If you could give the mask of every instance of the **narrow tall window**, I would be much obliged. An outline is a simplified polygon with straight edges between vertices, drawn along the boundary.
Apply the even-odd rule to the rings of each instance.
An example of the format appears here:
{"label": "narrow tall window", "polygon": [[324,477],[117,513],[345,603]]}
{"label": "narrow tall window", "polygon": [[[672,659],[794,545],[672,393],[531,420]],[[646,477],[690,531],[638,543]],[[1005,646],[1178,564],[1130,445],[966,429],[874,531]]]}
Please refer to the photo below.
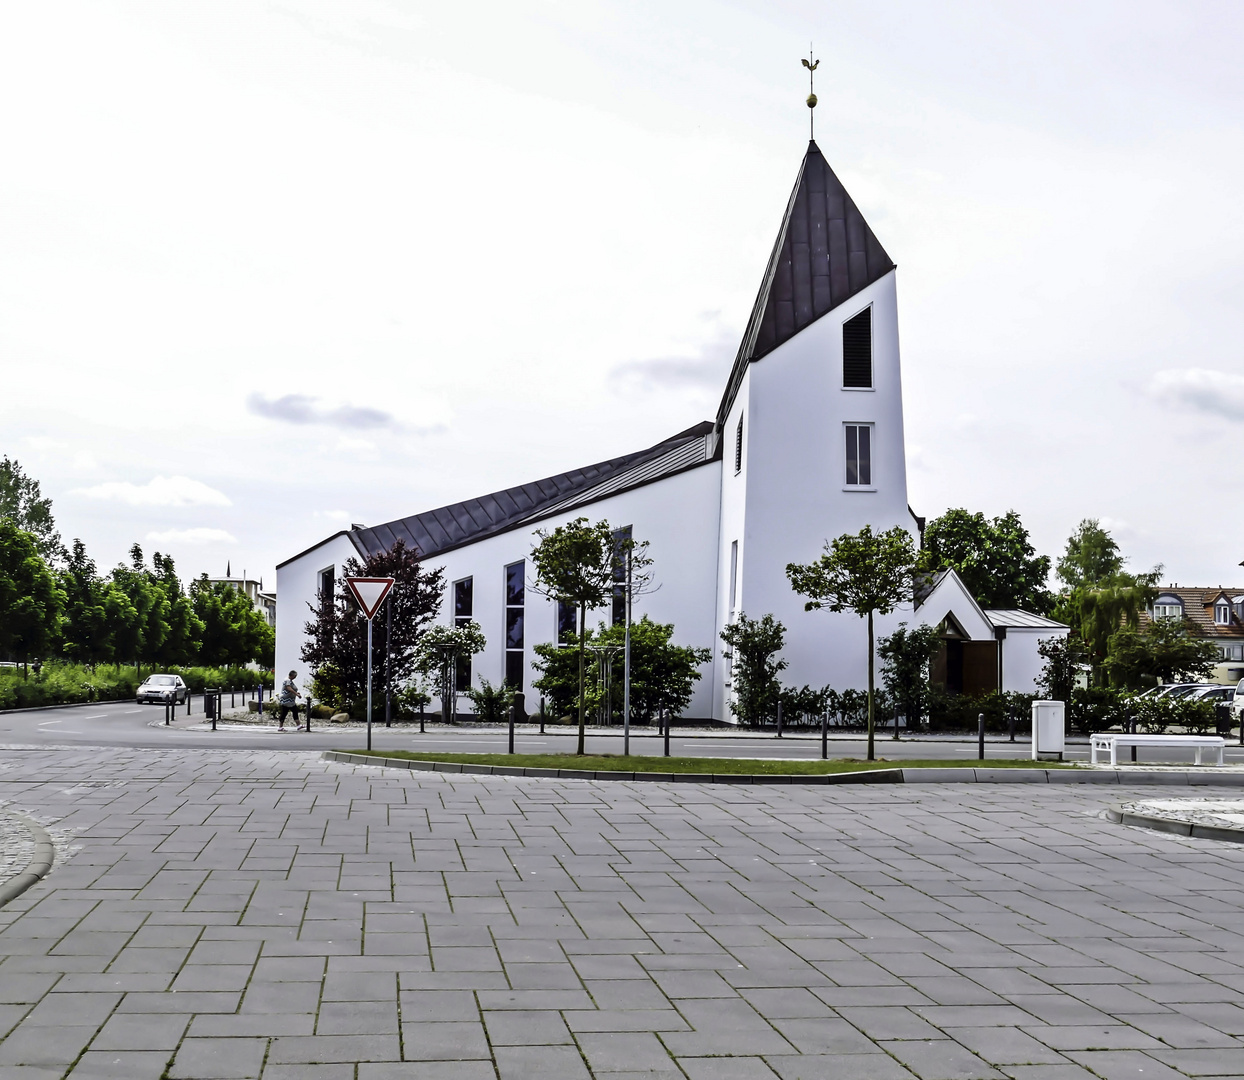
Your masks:
{"label": "narrow tall window", "polygon": [[505,683],[517,690],[523,689],[525,672],[524,651],[525,560],[505,567]]}
{"label": "narrow tall window", "polygon": [[736,608],[737,594],[738,548],[738,541],[736,540],[731,543],[730,562],[729,601],[730,616],[732,621]]}
{"label": "narrow tall window", "polygon": [[632,538],[632,526],[629,525],[615,530],[612,535],[614,544],[613,579],[614,583],[612,601],[611,624],[616,626],[625,624],[626,614],[626,580],[627,556],[624,544]]}
{"label": "narrow tall window", "polygon": [[1231,608],[1226,602],[1215,605],[1215,623],[1218,625],[1229,625],[1231,620]]}
{"label": "narrow tall window", "polygon": [[736,429],[734,473],[737,474],[741,472],[743,451],[744,418],[741,413]]}
{"label": "narrow tall window", "polygon": [[871,307],[843,323],[843,379],[842,384],[844,388],[868,389],[873,387]]}
{"label": "narrow tall window", "polygon": [[334,602],[335,579],[335,568],[330,566],[319,573],[319,599],[322,610],[326,612],[330,611]]}
{"label": "narrow tall window", "polygon": [[[473,616],[473,578],[468,577],[454,583],[453,589],[454,601],[454,624],[459,627],[469,623]],[[464,692],[471,688],[472,672],[471,656],[456,657],[455,691]]]}
{"label": "narrow tall window", "polygon": [[872,455],[871,451],[873,424],[847,424],[845,428],[846,458],[845,482],[847,486],[872,487]]}
{"label": "narrow tall window", "polygon": [[557,600],[557,641],[559,645],[568,645],[577,632],[577,610],[574,604],[561,600]]}

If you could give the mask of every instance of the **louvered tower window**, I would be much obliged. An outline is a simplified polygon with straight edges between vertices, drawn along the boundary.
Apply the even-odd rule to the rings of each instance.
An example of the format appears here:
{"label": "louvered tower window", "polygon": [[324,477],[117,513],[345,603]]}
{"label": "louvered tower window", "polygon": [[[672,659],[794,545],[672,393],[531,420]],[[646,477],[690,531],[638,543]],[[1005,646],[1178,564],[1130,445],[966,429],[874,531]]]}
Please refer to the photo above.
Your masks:
{"label": "louvered tower window", "polygon": [[871,316],[870,307],[843,323],[843,388],[873,388]]}

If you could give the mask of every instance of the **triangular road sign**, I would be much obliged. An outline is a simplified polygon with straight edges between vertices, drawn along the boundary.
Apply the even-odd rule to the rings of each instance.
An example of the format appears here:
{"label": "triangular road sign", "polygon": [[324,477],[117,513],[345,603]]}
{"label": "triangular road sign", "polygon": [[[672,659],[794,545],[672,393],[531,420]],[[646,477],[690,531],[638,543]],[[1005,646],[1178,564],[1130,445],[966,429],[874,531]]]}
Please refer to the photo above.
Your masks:
{"label": "triangular road sign", "polygon": [[395,583],[395,579],[391,577],[347,577],[345,580],[361,610],[369,621],[374,617]]}

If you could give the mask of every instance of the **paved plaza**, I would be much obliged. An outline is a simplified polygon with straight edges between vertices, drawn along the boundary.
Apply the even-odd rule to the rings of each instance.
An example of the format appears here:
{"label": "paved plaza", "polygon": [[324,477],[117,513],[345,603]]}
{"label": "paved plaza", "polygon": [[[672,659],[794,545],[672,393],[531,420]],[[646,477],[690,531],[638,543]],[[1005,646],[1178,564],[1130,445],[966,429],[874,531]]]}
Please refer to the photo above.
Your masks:
{"label": "paved plaza", "polygon": [[54,872],[0,912],[0,1078],[152,1080],[486,1080],[675,1080],[893,1080],[1244,1077],[1244,847],[1113,825],[1099,816],[1107,804],[1144,795],[1141,789],[1032,785],[838,787],[633,784],[419,773],[330,763],[306,752],[97,750],[0,751],[0,799],[48,828],[59,846]]}

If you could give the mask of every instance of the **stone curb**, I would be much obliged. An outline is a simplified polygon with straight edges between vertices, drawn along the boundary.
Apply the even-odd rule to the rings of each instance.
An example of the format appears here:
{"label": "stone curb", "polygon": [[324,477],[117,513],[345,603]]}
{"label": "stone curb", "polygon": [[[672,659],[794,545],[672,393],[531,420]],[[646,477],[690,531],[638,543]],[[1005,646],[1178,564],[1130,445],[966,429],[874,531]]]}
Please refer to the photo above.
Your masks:
{"label": "stone curb", "polygon": [[339,751],[323,751],[322,759],[343,763],[432,772],[567,779],[645,781],[675,783],[782,784],[832,785],[837,784],[1000,783],[1068,783],[1244,786],[1244,773],[1154,772],[1092,771],[1073,769],[897,768],[830,774],[681,774],[677,773],[601,771],[488,765],[391,758]]}
{"label": "stone curb", "polygon": [[1147,828],[1156,831],[1195,838],[1209,839],[1237,843],[1244,843],[1244,830],[1203,825],[1166,818],[1124,812],[1121,805],[1106,808],[1103,815],[1110,821],[1125,825]]}
{"label": "stone curb", "polygon": [[29,829],[35,842],[35,852],[24,871],[0,885],[0,908],[20,895],[47,875],[53,866],[54,858],[54,846],[50,836],[38,823],[22,815],[9,811],[3,811],[11,817],[19,821]]}

